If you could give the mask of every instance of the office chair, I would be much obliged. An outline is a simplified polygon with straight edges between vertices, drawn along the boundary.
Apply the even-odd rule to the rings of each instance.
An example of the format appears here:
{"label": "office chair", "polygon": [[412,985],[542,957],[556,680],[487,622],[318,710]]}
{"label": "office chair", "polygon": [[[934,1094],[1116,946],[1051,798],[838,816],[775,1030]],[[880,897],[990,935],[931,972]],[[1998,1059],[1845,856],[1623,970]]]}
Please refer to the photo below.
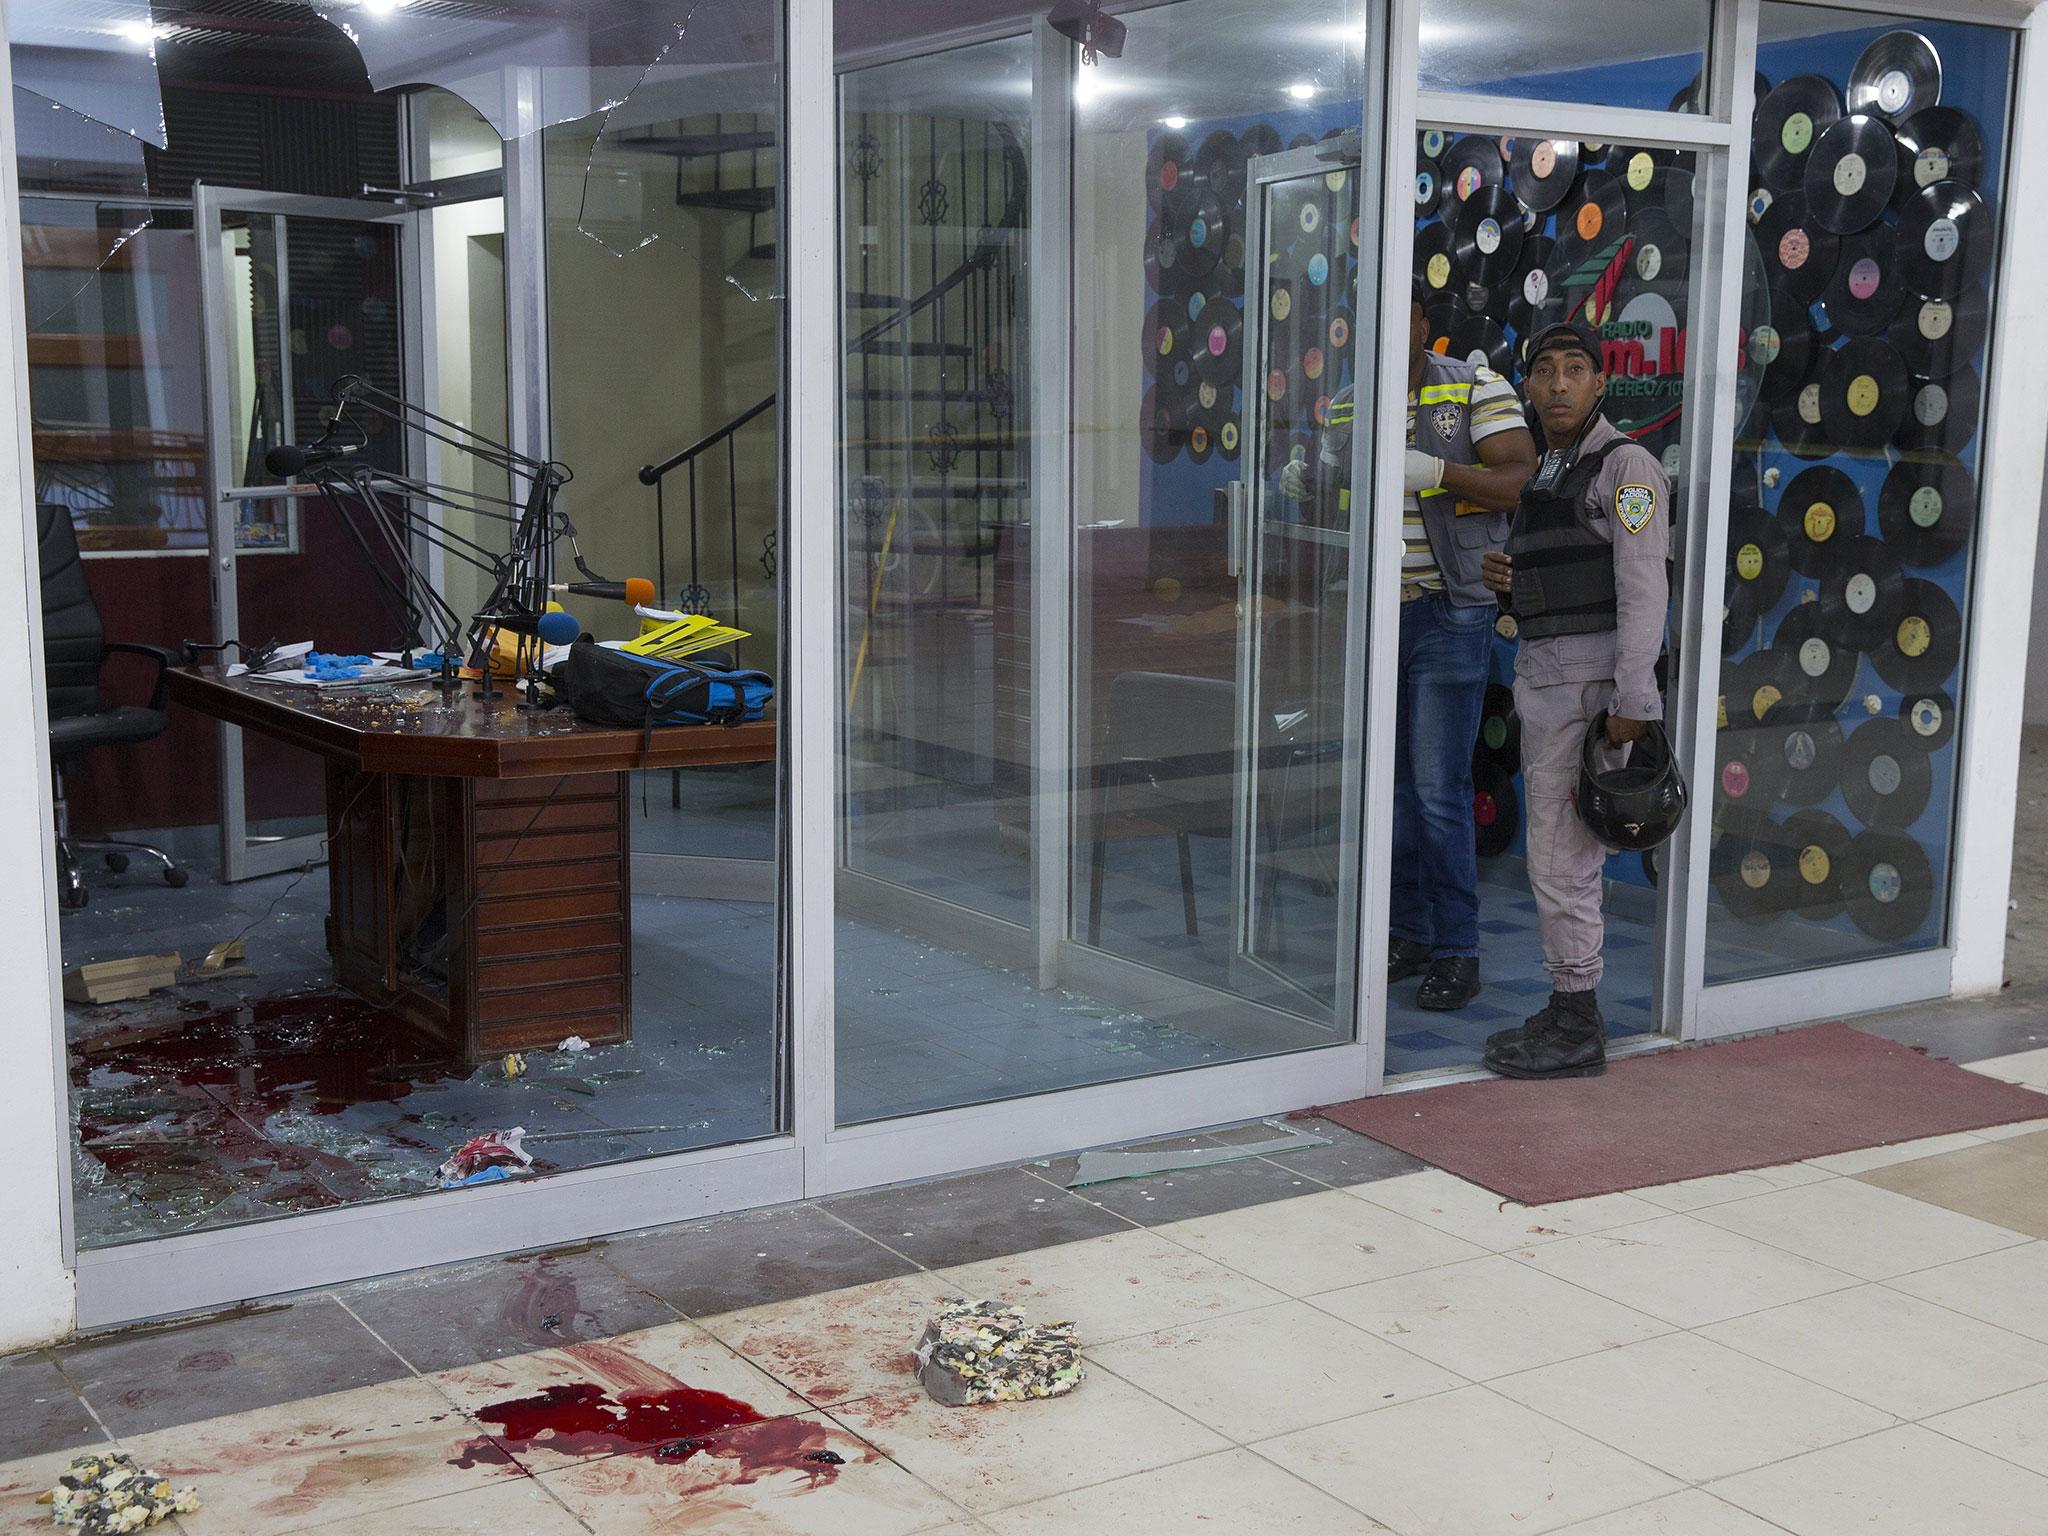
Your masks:
{"label": "office chair", "polygon": [[[82,909],[91,899],[80,869],[80,854],[98,852],[115,873],[126,869],[133,853],[158,860],[167,885],[182,887],[190,875],[158,847],[120,839],[76,841],[70,836],[64,782],[66,768],[93,748],[136,744],[155,738],[167,729],[165,675],[172,658],[167,650],[151,645],[107,641],[74,535],[69,508],[60,504],[38,503],[38,533],[44,630],[45,676],[55,801],[55,849],[62,906]],[[100,695],[100,675],[108,654],[139,654],[157,664],[153,692],[147,706],[107,704]]]}

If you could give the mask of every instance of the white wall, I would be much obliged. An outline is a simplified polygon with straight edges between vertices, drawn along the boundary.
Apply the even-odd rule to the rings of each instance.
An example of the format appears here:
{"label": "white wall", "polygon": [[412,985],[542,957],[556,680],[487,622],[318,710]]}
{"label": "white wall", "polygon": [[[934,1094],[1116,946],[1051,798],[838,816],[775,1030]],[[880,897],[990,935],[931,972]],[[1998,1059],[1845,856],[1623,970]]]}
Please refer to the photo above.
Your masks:
{"label": "white wall", "polygon": [[[2048,623],[2037,622],[2031,625],[2023,717],[2026,724],[2048,724]],[[2036,615],[2048,612],[2048,540],[2041,540],[2037,548],[2033,590],[2032,612]],[[2040,518],[2048,521],[2048,499],[2044,499]]]}
{"label": "white wall", "polygon": [[[12,724],[0,737],[0,866],[15,873],[0,885],[0,964],[9,992],[6,1069],[0,1072],[0,1266],[0,1352],[54,1338],[70,1330],[74,1316],[73,1280],[65,1262],[63,1181],[67,1175],[63,1066],[59,1058],[56,909],[50,840],[51,804],[47,720],[41,686],[42,635],[27,394],[26,325],[21,267],[18,188],[13,113],[0,111],[0,249],[10,253],[0,280],[0,334],[7,350],[0,368],[0,421],[13,421],[13,432],[0,431],[0,717]],[[10,62],[0,47],[0,100],[13,100]]]}

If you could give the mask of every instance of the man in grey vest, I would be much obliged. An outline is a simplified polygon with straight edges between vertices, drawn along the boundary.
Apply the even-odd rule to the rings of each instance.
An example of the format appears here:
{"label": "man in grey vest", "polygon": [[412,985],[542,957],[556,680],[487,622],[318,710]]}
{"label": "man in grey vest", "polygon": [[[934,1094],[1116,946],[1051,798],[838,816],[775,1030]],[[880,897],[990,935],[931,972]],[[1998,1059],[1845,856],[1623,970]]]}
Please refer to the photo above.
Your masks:
{"label": "man in grey vest", "polygon": [[1573,801],[1585,739],[1594,720],[1605,712],[1604,740],[1595,755],[1602,767],[1615,767],[1663,710],[1655,675],[1668,618],[1669,486],[1657,456],[1617,431],[1600,412],[1608,381],[1600,341],[1586,326],[1568,322],[1547,327],[1532,340],[1525,386],[1546,441],[1545,457],[1518,503],[1506,551],[1486,555],[1486,582],[1516,619],[1520,639],[1514,693],[1521,724],[1527,800],[1527,865],[1552,992],[1548,1004],[1519,1028],[1491,1036],[1483,1063],[1500,1074],[1520,1078],[1591,1076],[1604,1070],[1604,1024],[1594,992],[1603,975],[1603,878],[1606,850],[1578,815]]}
{"label": "man in grey vest", "polygon": [[[1447,1011],[1465,1007],[1480,991],[1477,873],[1471,760],[1483,708],[1496,603],[1483,578],[1482,557],[1506,540],[1508,515],[1536,462],[1535,447],[1512,384],[1481,364],[1434,353],[1419,288],[1411,297],[1404,505],[1389,983],[1423,974],[1416,1001],[1424,1010]],[[1344,481],[1350,460],[1349,393],[1333,404],[1313,482],[1305,463],[1290,464],[1282,476],[1282,490],[1300,499]]]}

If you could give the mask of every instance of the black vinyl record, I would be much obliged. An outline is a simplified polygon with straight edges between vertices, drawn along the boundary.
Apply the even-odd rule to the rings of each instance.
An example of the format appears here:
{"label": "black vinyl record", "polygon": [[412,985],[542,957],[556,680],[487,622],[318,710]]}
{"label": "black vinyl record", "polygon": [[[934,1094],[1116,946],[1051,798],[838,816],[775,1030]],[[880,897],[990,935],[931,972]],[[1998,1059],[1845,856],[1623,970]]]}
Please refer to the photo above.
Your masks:
{"label": "black vinyl record", "polygon": [[1504,167],[1497,141],[1480,134],[1468,134],[1454,141],[1440,158],[1442,179],[1437,212],[1446,224],[1454,224],[1461,205],[1479,190],[1500,187],[1504,178]]}
{"label": "black vinyl record", "polygon": [[1512,351],[1499,323],[1483,315],[1468,315],[1459,319],[1451,328],[1447,356],[1486,366],[1503,377],[1507,377],[1513,365]]}
{"label": "black vinyl record", "polygon": [[1218,385],[1226,392],[1241,379],[1242,365],[1243,312],[1234,304],[1218,303],[1206,307],[1196,325],[1193,340],[1196,377]]}
{"label": "black vinyl record", "polygon": [[1820,408],[1824,432],[1840,451],[1880,453],[1905,420],[1911,403],[1906,366],[1887,342],[1859,336],[1823,356],[1820,373]]}
{"label": "black vinyl record", "polygon": [[1187,311],[1184,305],[1169,299],[1154,304],[1148,311],[1145,334],[1147,352],[1154,377],[1170,381],[1176,364],[1191,359],[1195,325],[1186,319]]}
{"label": "black vinyl record", "polygon": [[1576,141],[1529,137],[1516,139],[1510,161],[1509,178],[1514,194],[1524,207],[1535,213],[1547,212],[1564,200],[1579,172],[1580,146]]}
{"label": "black vinyl record", "polygon": [[1852,838],[1839,820],[1825,811],[1806,808],[1788,817],[1779,829],[1782,842],[1790,852],[1795,875],[1794,894],[1786,909],[1812,921],[1824,921],[1840,915],[1843,909],[1840,887],[1841,869]]}
{"label": "black vinyl record", "polygon": [[1509,775],[1519,772],[1522,766],[1521,729],[1512,689],[1500,683],[1489,683],[1485,692],[1480,729],[1474,751]]}
{"label": "black vinyl record", "polygon": [[1881,679],[1902,693],[1924,693],[1942,687],[1953,677],[1961,658],[1962,624],[1956,604],[1942,587],[1924,578],[1906,579],[1897,618],[1883,642],[1871,650],[1871,664]]}
{"label": "black vinyl record", "polygon": [[1438,162],[1427,157],[1418,157],[1414,187],[1414,211],[1418,217],[1427,217],[1433,215],[1442,196],[1442,171]]}
{"label": "black vinyl record", "polygon": [[1642,284],[1684,285],[1689,268],[1689,239],[1660,207],[1649,207],[1631,216],[1630,231],[1632,239],[1631,270]]}
{"label": "black vinyl record", "polygon": [[1881,224],[1843,239],[1835,270],[1820,299],[1831,329],[1850,336],[1885,336],[1906,301],[1906,289],[1897,270],[1895,238],[1891,226]]}
{"label": "black vinyl record", "polygon": [[1771,775],[1779,802],[1803,807],[1814,806],[1826,798],[1840,784],[1844,757],[1844,741],[1840,727],[1833,718],[1809,719],[1792,718],[1777,722],[1767,729],[1756,753],[1760,760],[1772,760]]}
{"label": "black vinyl record", "polygon": [[1525,239],[1517,271],[1510,280],[1507,322],[1515,335],[1518,349],[1546,325],[1564,317],[1566,302],[1555,275],[1556,245],[1550,237],[1538,235]]}
{"label": "black vinyl record", "polygon": [[1780,403],[1792,396],[1811,375],[1816,364],[1817,346],[1808,305],[1777,289],[1773,289],[1769,299],[1769,320],[1752,328],[1746,340],[1747,365],[1760,370],[1759,398],[1771,404]]}
{"label": "black vinyl record", "polygon": [[1915,299],[1906,301],[1888,336],[1914,376],[1926,379],[1944,379],[1978,357],[1988,331],[1988,305],[1982,288],[1972,284],[1953,299]]}
{"label": "black vinyl record", "polygon": [[1505,282],[1516,269],[1524,236],[1521,208],[1502,187],[1480,189],[1462,203],[1453,234],[1453,254],[1455,266],[1467,282],[1490,288]]}
{"label": "black vinyl record", "polygon": [[1782,598],[1791,570],[1784,533],[1776,521],[1756,506],[1731,507],[1728,537],[1728,563],[1725,628],[1731,634],[1745,638]]}
{"label": "black vinyl record", "polygon": [[1430,222],[1418,228],[1415,238],[1415,271],[1421,278],[1427,292],[1436,296],[1450,296],[1454,280],[1453,237],[1448,227],[1440,222]]}
{"label": "black vinyl record", "polygon": [[1899,447],[1911,453],[1940,452],[1952,454],[1960,452],[1977,433],[1980,401],[1980,381],[1975,369],[1964,365],[1940,380],[1915,378],[1910,381],[1907,412],[1896,430],[1895,439]]}
{"label": "black vinyl record", "polygon": [[1218,450],[1227,461],[1236,462],[1240,457],[1242,444],[1240,424],[1235,416],[1226,416],[1222,421],[1217,436]]}
{"label": "black vinyl record", "polygon": [[1220,297],[1241,300],[1245,290],[1245,250],[1242,232],[1232,231],[1225,241],[1221,261],[1211,280]]}
{"label": "black vinyl record", "polygon": [[1819,596],[1816,603],[1819,632],[1835,644],[1867,653],[1891,639],[1900,617],[1905,578],[1895,555],[1882,542],[1866,536],[1837,540],[1821,560]]}
{"label": "black vinyl record", "polygon": [[1935,893],[1933,871],[1925,851],[1909,837],[1879,832],[1862,832],[1852,839],[1843,857],[1840,891],[1851,919],[1862,932],[1881,941],[1896,943],[1912,937],[1931,912]]}
{"label": "black vinyl record", "polygon": [[1796,711],[1799,685],[1792,665],[1784,652],[1768,647],[1755,650],[1735,663],[1724,663],[1721,679],[1721,708],[1726,722],[1720,728],[1728,732],[1755,731],[1790,720]]}
{"label": "black vinyl record", "polygon": [[1475,767],[1473,815],[1477,854],[1484,859],[1505,854],[1512,847],[1520,825],[1520,808],[1514,776],[1496,764]]}
{"label": "black vinyl record", "polygon": [[1190,165],[1190,151],[1187,141],[1178,133],[1167,131],[1155,138],[1148,149],[1146,179],[1148,205],[1157,210],[1164,196],[1176,190],[1183,172]]}
{"label": "black vinyl record", "polygon": [[1181,412],[1160,400],[1157,391],[1148,389],[1141,403],[1141,433],[1148,455],[1155,464],[1165,465],[1176,459],[1186,445],[1186,430]]}
{"label": "black vinyl record", "polygon": [[1771,922],[1787,909],[1796,894],[1797,876],[1783,830],[1758,811],[1739,805],[1726,805],[1718,811],[1709,862],[1710,880],[1725,909],[1740,920],[1755,924]]}
{"label": "black vinyl record", "polygon": [[1910,691],[1900,700],[1897,715],[1930,754],[1946,745],[1953,737],[1956,725],[1955,704],[1949,693],[1939,688]]}
{"label": "black vinyl record", "polygon": [[1978,192],[1957,182],[1939,182],[1924,188],[1901,210],[1897,235],[1900,269],[1915,293],[1923,297],[1952,299],[1981,280],[1993,259],[1995,233],[1990,212]]}
{"label": "black vinyl record", "polygon": [[1920,110],[1901,123],[1895,134],[1899,148],[1900,172],[1893,202],[1901,209],[1924,188],[1946,180],[1974,189],[1983,177],[1984,145],[1981,129],[1970,114],[1954,107],[1937,106]]}
{"label": "black vinyl record", "polygon": [[[1199,285],[1220,263],[1229,231],[1222,205],[1212,189],[1199,187],[1179,205],[1181,221],[1175,231],[1180,237],[1185,253],[1183,264],[1185,278]],[[1161,213],[1169,217],[1174,213],[1178,199],[1169,199]]]}
{"label": "black vinyl record", "polygon": [[1849,734],[1842,761],[1841,791],[1851,813],[1863,827],[1903,833],[1926,809],[1931,792],[1932,772],[1928,755],[1918,738],[1897,717],[1879,717],[1865,720]]}
{"label": "black vinyl record", "polygon": [[1631,219],[1644,210],[1653,207],[1665,212],[1672,179],[1684,174],[1686,156],[1679,151],[1630,147],[1619,150],[1610,160],[1609,167],[1621,181],[1628,213]]}
{"label": "black vinyl record", "polygon": [[1584,169],[1575,188],[1557,212],[1557,253],[1560,266],[1568,270],[1590,258],[1600,258],[1615,247],[1627,233],[1626,204],[1619,182],[1604,170]]}
{"label": "black vinyl record", "polygon": [[1897,145],[1887,124],[1872,116],[1860,114],[1843,117],[1827,129],[1808,155],[1802,184],[1806,200],[1816,222],[1838,234],[1852,234],[1873,224],[1890,205],[1897,178]]}
{"label": "black vinyl record", "polygon": [[1828,457],[1836,450],[1824,426],[1821,411],[1821,387],[1816,370],[1800,383],[1800,387],[1771,408],[1771,423],[1782,447],[1797,457],[1812,460]]}
{"label": "black vinyl record", "polygon": [[1183,298],[1194,290],[1194,281],[1191,274],[1183,270],[1184,254],[1181,238],[1165,223],[1162,210],[1162,221],[1148,230],[1143,256],[1147,287],[1163,296]]}
{"label": "black vinyl record", "polygon": [[1916,32],[1900,30],[1881,34],[1862,51],[1851,71],[1847,95],[1848,110],[1855,113],[1875,113],[1895,123],[1939,102],[1943,75],[1938,52],[1927,38]]}
{"label": "black vinyl record", "polygon": [[1719,814],[1737,811],[1757,811],[1768,806],[1774,798],[1773,790],[1759,771],[1756,754],[1761,732],[1759,727],[1745,722],[1717,732],[1716,740],[1715,804]]}
{"label": "black vinyl record", "polygon": [[1245,198],[1248,155],[1242,142],[1228,130],[1216,129],[1203,139],[1194,156],[1194,174],[1211,192],[1226,211],[1237,210]]}
{"label": "black vinyl record", "polygon": [[1867,529],[1866,505],[1858,486],[1842,470],[1830,465],[1815,465],[1799,472],[1786,484],[1776,507],[1792,570],[1811,578],[1820,575],[1828,548],[1838,540],[1863,535]]}
{"label": "black vinyl record", "polygon": [[1788,190],[1775,198],[1755,229],[1755,237],[1763,259],[1766,278],[1774,292],[1782,292],[1797,302],[1810,303],[1820,297],[1833,273],[1839,256],[1839,238],[1812,218],[1803,194]]}
{"label": "black vinyl record", "polygon": [[1802,602],[1791,608],[1779,623],[1771,645],[1790,659],[1789,675],[1797,694],[1787,705],[1789,714],[1809,720],[1831,717],[1840,710],[1854,686],[1859,672],[1859,653],[1850,647],[1839,644],[1823,633],[1816,602]]}
{"label": "black vinyl record", "polygon": [[1893,465],[1880,488],[1878,503],[1880,528],[1888,545],[1896,551],[1904,565],[1924,568],[1942,565],[1965,545],[1974,527],[1977,511],[1976,487],[1969,469],[1951,454],[1902,459]]}
{"label": "black vinyl record", "polygon": [[1798,75],[1782,81],[1757,104],[1753,120],[1753,165],[1766,184],[1780,193],[1801,187],[1808,159],[1814,143],[1843,115],[1842,99],[1833,83],[1818,75]]}

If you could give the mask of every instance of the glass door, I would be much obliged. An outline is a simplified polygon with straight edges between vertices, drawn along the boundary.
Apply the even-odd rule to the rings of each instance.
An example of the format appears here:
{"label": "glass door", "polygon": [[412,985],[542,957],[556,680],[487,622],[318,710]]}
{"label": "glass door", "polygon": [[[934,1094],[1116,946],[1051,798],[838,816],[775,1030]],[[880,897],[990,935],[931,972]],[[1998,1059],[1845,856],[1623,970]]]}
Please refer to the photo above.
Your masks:
{"label": "glass door", "polygon": [[[214,640],[247,644],[311,642],[322,651],[360,652],[393,643],[375,571],[330,498],[267,469],[270,449],[319,437],[337,386],[352,375],[399,395],[414,377],[399,285],[410,213],[384,204],[199,186],[194,190],[207,396],[209,547]],[[316,758],[225,724],[220,727],[222,877],[234,882],[295,868],[322,858],[324,777]],[[369,465],[402,471],[407,447],[396,432],[373,433],[360,455]]]}
{"label": "glass door", "polygon": [[1350,948],[1303,938],[1337,933],[1351,888],[1343,852],[1355,844],[1356,758],[1346,752],[1345,716],[1352,547],[1350,482],[1354,380],[1353,310],[1359,222],[1358,135],[1344,132],[1308,146],[1252,159],[1247,166],[1246,249],[1255,256],[1243,314],[1244,477],[1231,487],[1240,622],[1237,667],[1238,736],[1233,984],[1239,992],[1318,1017],[1330,1018]]}

